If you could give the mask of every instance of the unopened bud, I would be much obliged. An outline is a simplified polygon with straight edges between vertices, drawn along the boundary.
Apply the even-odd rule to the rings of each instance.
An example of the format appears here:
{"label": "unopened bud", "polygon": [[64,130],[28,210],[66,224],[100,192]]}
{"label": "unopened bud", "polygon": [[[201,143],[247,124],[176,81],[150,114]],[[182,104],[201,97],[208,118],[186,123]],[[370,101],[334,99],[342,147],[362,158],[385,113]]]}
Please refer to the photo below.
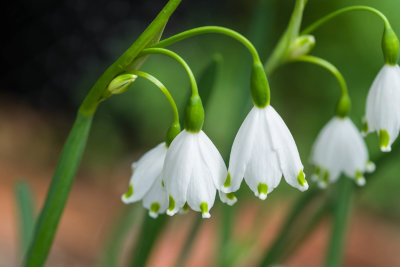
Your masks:
{"label": "unopened bud", "polygon": [[289,53],[288,57],[294,59],[292,58],[296,58],[300,56],[306,55],[314,48],[315,44],[315,39],[313,35],[304,35],[297,37],[292,46]]}
{"label": "unopened bud", "polygon": [[385,63],[392,65],[396,65],[399,54],[399,41],[395,33],[391,27],[390,26],[386,26],[383,34],[382,41],[382,48],[385,60]]}
{"label": "unopened bud", "polygon": [[120,94],[126,91],[132,83],[136,80],[137,76],[138,75],[128,74],[122,74],[113,79],[110,83],[107,90],[108,90],[108,92],[114,95],[115,94]]}

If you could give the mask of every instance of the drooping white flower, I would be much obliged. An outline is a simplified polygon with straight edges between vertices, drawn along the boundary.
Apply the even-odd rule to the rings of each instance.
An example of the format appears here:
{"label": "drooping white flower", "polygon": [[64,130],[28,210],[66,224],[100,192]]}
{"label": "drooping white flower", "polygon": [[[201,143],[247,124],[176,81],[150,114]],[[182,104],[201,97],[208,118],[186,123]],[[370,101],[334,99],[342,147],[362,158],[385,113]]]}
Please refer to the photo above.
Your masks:
{"label": "drooping white flower", "polygon": [[132,164],[133,175],[132,175],[128,191],[122,196],[122,201],[126,204],[143,200],[143,206],[149,210],[149,215],[155,219],[159,214],[164,213],[168,206],[168,195],[162,184],[161,174],[167,150],[165,142],[163,142],[143,155],[138,161]]}
{"label": "drooping white flower", "polygon": [[172,216],[182,208],[186,203],[194,210],[202,213],[202,218],[210,218],[209,210],[211,209],[214,203],[216,192],[221,186],[227,175],[227,170],[224,162],[219,152],[212,142],[202,130],[196,133],[184,130],[176,137],[169,147],[164,164],[162,174],[162,178],[169,196],[169,206],[167,214]]}
{"label": "drooping white flower", "polygon": [[393,65],[385,64],[376,77],[369,91],[367,99],[364,133],[367,133],[375,131],[379,134],[380,144],[381,150],[386,152],[391,150],[391,145],[397,137],[400,129],[400,67],[397,65]]}
{"label": "drooping white flower", "polygon": [[308,189],[308,184],[305,179],[303,168],[295,142],[289,130],[284,122],[274,108],[269,105],[264,108],[253,107],[242,124],[236,136],[232,147],[229,164],[229,174],[221,190],[226,193],[233,192],[239,189],[241,183],[244,177],[246,182],[253,192],[261,199],[265,199],[270,192],[279,184],[282,174],[290,185],[304,191]]}
{"label": "drooping white flower", "polygon": [[334,117],[325,125],[319,134],[313,146],[311,158],[311,163],[317,167],[316,172],[313,176],[313,180],[318,181],[320,187],[326,187],[328,182],[335,182],[339,177],[341,173],[355,180],[357,184],[361,186],[365,184],[365,179],[363,173],[373,171],[374,167],[373,163],[369,161],[368,151],[364,141],[360,133],[353,123],[348,117],[342,118],[338,117]]}

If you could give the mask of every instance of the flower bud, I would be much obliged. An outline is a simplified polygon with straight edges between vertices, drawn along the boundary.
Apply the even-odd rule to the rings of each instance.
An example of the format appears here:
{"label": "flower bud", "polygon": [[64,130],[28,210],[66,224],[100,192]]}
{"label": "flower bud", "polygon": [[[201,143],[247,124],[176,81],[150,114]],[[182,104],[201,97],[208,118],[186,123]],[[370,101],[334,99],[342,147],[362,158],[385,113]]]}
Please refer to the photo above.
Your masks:
{"label": "flower bud", "polygon": [[386,26],[384,30],[383,36],[382,39],[382,48],[385,60],[385,64],[386,63],[390,65],[396,65],[399,54],[399,41],[395,33],[391,27],[390,26]]}
{"label": "flower bud", "polygon": [[131,84],[136,80],[137,76],[132,74],[122,74],[113,79],[110,83],[107,89],[109,93],[114,94],[120,94],[126,91]]}
{"label": "flower bud", "polygon": [[307,54],[314,48],[315,44],[315,39],[313,35],[304,35],[297,37],[292,46],[289,53],[288,57],[291,58],[296,58]]}
{"label": "flower bud", "polygon": [[184,121],[184,129],[190,132],[199,132],[202,128],[204,121],[204,109],[199,95],[194,95],[196,96],[191,96],[188,103],[186,107]]}
{"label": "flower bud", "polygon": [[254,62],[253,65],[251,75],[251,88],[250,88],[253,101],[254,105],[260,108],[262,108],[268,105],[269,103],[269,86],[268,82],[263,65],[259,62]]}

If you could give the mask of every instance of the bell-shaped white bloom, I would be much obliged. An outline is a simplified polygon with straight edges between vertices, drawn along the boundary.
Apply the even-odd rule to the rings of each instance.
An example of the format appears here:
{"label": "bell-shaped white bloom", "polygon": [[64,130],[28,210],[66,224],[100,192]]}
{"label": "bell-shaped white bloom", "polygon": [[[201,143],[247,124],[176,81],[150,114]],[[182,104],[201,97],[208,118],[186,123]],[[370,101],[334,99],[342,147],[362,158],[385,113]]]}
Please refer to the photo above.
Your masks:
{"label": "bell-shaped white bloom", "polygon": [[282,174],[290,185],[304,191],[308,189],[308,184],[305,179],[303,168],[295,142],[289,130],[284,122],[274,108],[269,105],[264,108],[253,107],[242,124],[235,138],[231,152],[229,166],[229,174],[221,190],[226,193],[233,192],[239,189],[241,183],[244,177],[246,182],[253,192],[261,199],[265,199],[267,196],[280,182]]}
{"label": "bell-shaped white bloom", "polygon": [[163,142],[143,155],[138,161],[132,164],[133,174],[130,181],[129,189],[122,197],[122,201],[127,204],[138,201],[143,200],[143,206],[149,210],[149,215],[154,218],[158,216],[159,213],[164,213],[168,206],[168,195],[162,184],[161,174],[167,150],[166,144]]}
{"label": "bell-shaped white bloom", "polygon": [[369,161],[368,150],[360,133],[351,120],[347,117],[343,118],[333,117],[323,128],[319,134],[313,146],[311,158],[311,163],[316,166],[316,172],[313,176],[313,180],[318,181],[320,187],[325,188],[328,182],[335,182],[339,177],[341,173],[355,180],[357,184],[361,186],[365,184],[365,179],[363,173],[373,171],[374,167],[373,163]]}
{"label": "bell-shaped white bloom", "polygon": [[379,135],[381,151],[390,151],[392,144],[397,137],[400,129],[400,67],[397,65],[391,65],[385,64],[376,77],[371,87],[367,97],[365,122],[364,133],[376,131]]}
{"label": "bell-shaped white bloom", "polygon": [[165,183],[165,187],[169,195],[169,206],[167,214],[172,216],[182,208],[186,203],[194,210],[202,213],[202,218],[210,218],[209,210],[211,209],[214,203],[216,192],[221,186],[227,175],[227,170],[224,162],[219,152],[212,142],[203,131],[195,133],[184,130],[175,138],[168,149],[162,173],[162,179]]}

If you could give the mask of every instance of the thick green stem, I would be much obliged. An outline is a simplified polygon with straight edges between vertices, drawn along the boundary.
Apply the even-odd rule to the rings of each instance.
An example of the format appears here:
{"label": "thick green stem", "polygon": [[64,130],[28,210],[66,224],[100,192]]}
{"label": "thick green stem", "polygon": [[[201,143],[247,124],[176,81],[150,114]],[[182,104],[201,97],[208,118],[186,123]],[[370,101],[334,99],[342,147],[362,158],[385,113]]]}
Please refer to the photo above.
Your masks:
{"label": "thick green stem", "polygon": [[33,240],[27,254],[26,261],[26,266],[33,266],[31,267],[43,266],[46,259],[55,235],[59,221],[63,212],[66,202],[74,180],[80,161],[83,154],[92,121],[93,115],[85,115],[79,112],[71,131],[65,144],[62,152],[44,204],[38,220],[36,226]]}
{"label": "thick green stem", "polygon": [[185,263],[189,255],[193,245],[194,241],[196,240],[197,234],[203,220],[200,216],[198,216],[193,223],[192,228],[191,228],[189,233],[183,246],[183,248],[175,265],[175,266],[180,267],[186,266],[185,265]]}
{"label": "thick green stem", "polygon": [[300,25],[301,27],[302,18],[305,6],[306,6],[307,0],[297,0],[293,11],[291,17],[289,24],[285,32],[282,36],[272,53],[268,59],[265,63],[264,66],[266,73],[270,74],[277,68],[286,61],[291,46],[299,35]]}
{"label": "thick green stem", "polygon": [[382,19],[386,27],[390,27],[390,24],[388,20],[384,14],[378,10],[374,8],[366,6],[352,6],[344,8],[343,8],[329,14],[323,17],[312,24],[302,31],[301,34],[302,35],[308,34],[312,32],[328,21],[338,16],[347,12],[356,11],[367,11],[377,15],[378,16]]}
{"label": "thick green stem", "polygon": [[350,209],[352,201],[352,195],[354,187],[354,181],[345,177],[341,177],[339,184],[337,195],[336,203],[334,209],[334,214],[331,237],[330,243],[326,260],[326,267],[334,267],[341,266],[345,244],[348,221],[349,221]]}
{"label": "thick green stem", "polygon": [[119,74],[125,71],[133,62],[139,53],[157,37],[163,29],[169,18],[181,1],[182,0],[170,0],[164,7],[158,15],[128,50],[109,67],[96,82],[83,102],[78,112],[77,118],[65,144],[47,195],[45,203],[38,220],[35,230],[34,237],[26,256],[25,263],[26,266],[43,266],[45,262],[55,235],[59,221],[61,217],[85,147],[91,124],[94,114],[99,103],[103,100],[103,96],[107,93],[107,88],[110,82]]}
{"label": "thick green stem", "polygon": [[82,114],[93,114],[107,89],[108,85],[114,77],[123,72],[131,65],[138,55],[163,29],[169,18],[182,0],[170,0],[164,7],[158,15],[128,50],[117,59],[102,75],[93,86],[82,104],[81,109]]}

